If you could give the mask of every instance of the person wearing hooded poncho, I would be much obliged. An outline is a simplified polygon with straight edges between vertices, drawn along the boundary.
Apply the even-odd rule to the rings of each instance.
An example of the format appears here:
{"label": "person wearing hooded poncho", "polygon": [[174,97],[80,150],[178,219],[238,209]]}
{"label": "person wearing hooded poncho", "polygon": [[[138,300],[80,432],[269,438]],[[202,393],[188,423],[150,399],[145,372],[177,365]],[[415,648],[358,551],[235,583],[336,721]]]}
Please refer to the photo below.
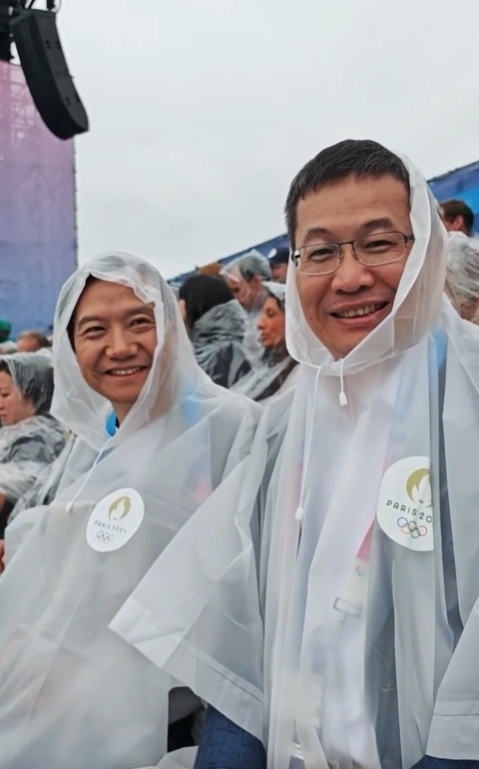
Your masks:
{"label": "person wearing hooded poncho", "polygon": [[254,400],[265,404],[273,397],[278,397],[294,386],[297,376],[297,362],[290,357],[286,348],[285,337],[285,285],[273,283],[265,283],[268,293],[257,325],[264,350],[263,354],[259,362],[248,375],[241,379],[233,388],[235,392],[241,392]]}
{"label": "person wearing hooded poncho", "polygon": [[224,267],[221,274],[228,284],[232,291],[234,296],[246,311],[248,320],[244,342],[248,357],[254,361],[260,358],[263,351],[261,345],[258,332],[257,323],[265,301],[268,295],[268,291],[264,283],[271,280],[271,269],[267,258],[258,252],[253,250],[239,257]]}
{"label": "person wearing hooded poncho", "polygon": [[262,578],[265,620],[265,693],[267,701],[268,766],[317,768],[409,769],[415,765],[441,767],[478,766],[479,748],[479,667],[474,663],[478,641],[479,494],[473,457],[479,449],[477,356],[479,349],[478,329],[460,320],[443,294],[448,240],[425,180],[413,165],[375,143],[348,141],[321,152],[294,179],[285,209],[294,252],[287,279],[287,347],[301,365],[282,450],[269,487],[263,536]]}
{"label": "person wearing hooded poncho", "polygon": [[475,237],[469,237],[460,232],[449,232],[449,240],[447,260],[446,291],[453,305],[464,319],[477,323],[479,310],[479,239]]}
{"label": "person wearing hooded poncho", "polygon": [[[175,725],[190,722],[201,701],[116,633],[113,620],[127,599],[182,532],[198,525],[204,530],[213,513],[219,517],[212,541],[197,537],[198,556],[208,555],[209,577],[216,580],[226,554],[218,550],[218,536],[229,554],[237,550],[236,564],[251,586],[244,612],[257,613],[256,571],[251,530],[237,503],[243,495],[245,511],[250,508],[247,486],[249,453],[261,409],[246,399],[215,386],[196,364],[174,296],[155,268],[131,256],[117,254],[99,257],[80,268],[64,286],[57,304],[53,351],[56,388],[52,412],[77,437],[62,468],[54,499],[49,505],[19,513],[6,532],[6,569],[0,583],[0,769],[47,767],[51,769],[135,769],[157,765],[165,756]],[[188,575],[179,573],[156,587],[157,593],[179,605],[189,597],[176,589]],[[241,725],[247,725],[234,698],[226,696],[226,709]],[[258,661],[246,662],[249,677],[260,687]],[[113,429],[105,429],[114,408]],[[182,744],[192,737],[182,733]],[[132,628],[142,624],[133,617]]]}
{"label": "person wearing hooded poncho", "polygon": [[217,384],[229,389],[250,371],[251,367],[244,348],[244,341],[247,319],[246,313],[235,299],[231,290],[222,278],[206,275],[195,275],[190,278],[180,287],[179,296],[180,307],[191,339],[196,360],[200,366],[212,379]]}
{"label": "person wearing hooded poncho", "polygon": [[40,474],[49,468],[52,463],[61,452],[65,443],[65,432],[57,421],[49,414],[53,393],[53,371],[51,363],[47,358],[30,353],[14,353],[0,359],[0,418],[2,425],[0,432],[0,498],[1,514],[0,539],[2,539],[7,520],[18,500],[29,491]]}
{"label": "person wearing hooded poncho", "polygon": [[[479,533],[477,457],[479,453],[479,328],[459,317],[444,294],[448,239],[425,180],[413,164],[372,141],[347,141],[323,151],[303,168],[292,184],[285,210],[293,253],[287,276],[287,346],[300,367],[296,388],[268,406],[256,436],[270,444],[259,495],[262,508],[261,599],[264,622],[264,727],[228,722],[229,742],[220,745],[227,714],[217,696],[198,751],[201,769],[238,767],[238,746],[248,745],[261,762],[261,737],[267,746],[267,769],[475,769],[479,766]],[[161,629],[177,638],[161,662],[164,670],[176,670],[187,651],[184,634],[197,639],[196,664],[207,654],[212,668],[228,653],[230,611],[247,591],[246,581],[230,584],[235,553],[211,592],[224,597],[214,642],[202,632],[201,621],[190,627],[186,607],[171,613]],[[136,633],[126,631],[124,636],[153,656],[163,641],[149,632],[152,623]],[[132,596],[144,614],[164,611],[164,601],[154,604],[152,583]],[[244,614],[235,631],[252,640],[258,617]],[[177,569],[187,563],[191,551],[169,553]],[[257,445],[250,449],[258,464],[262,455]],[[154,578],[167,577],[168,570],[157,570]]]}

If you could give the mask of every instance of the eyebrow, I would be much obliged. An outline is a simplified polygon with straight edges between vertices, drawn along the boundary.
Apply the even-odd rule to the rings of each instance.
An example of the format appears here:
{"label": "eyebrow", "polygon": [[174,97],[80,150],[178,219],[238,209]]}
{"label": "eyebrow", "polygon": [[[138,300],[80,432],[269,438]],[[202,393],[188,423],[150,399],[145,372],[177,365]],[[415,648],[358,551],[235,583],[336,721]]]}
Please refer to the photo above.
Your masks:
{"label": "eyebrow", "polygon": [[[391,220],[387,217],[382,217],[376,219],[370,220],[362,224],[358,229],[362,234],[367,235],[368,233],[381,228],[387,229],[394,229],[395,226]],[[304,244],[311,242],[315,238],[330,237],[334,243],[334,236],[329,229],[316,226],[307,230],[304,240]]]}
{"label": "eyebrow", "polygon": [[[127,319],[135,315],[141,314],[143,313],[149,315],[154,319],[154,309],[146,304],[141,304],[143,305],[131,309],[125,313],[124,318]],[[95,315],[91,315],[89,316],[84,316],[78,321],[77,328],[78,331],[86,325],[93,322],[104,322],[105,318],[101,316]]]}

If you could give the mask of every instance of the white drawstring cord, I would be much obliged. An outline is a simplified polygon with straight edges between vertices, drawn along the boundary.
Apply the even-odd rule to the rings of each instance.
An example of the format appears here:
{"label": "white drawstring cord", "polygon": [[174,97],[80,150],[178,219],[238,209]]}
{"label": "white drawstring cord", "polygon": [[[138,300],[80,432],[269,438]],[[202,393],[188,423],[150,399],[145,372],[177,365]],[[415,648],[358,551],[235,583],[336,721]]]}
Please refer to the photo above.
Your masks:
{"label": "white drawstring cord", "polygon": [[95,468],[102,457],[109,444],[113,439],[114,436],[111,436],[106,442],[103,447],[98,454],[93,464],[88,473],[87,473],[83,482],[75,494],[72,500],[68,502],[66,506],[66,510],[67,514],[71,513],[73,506],[79,495],[80,495],[91,476]]}
{"label": "white drawstring cord", "polygon": [[339,406],[343,407],[348,405],[348,399],[345,392],[344,385],[344,377],[343,370],[344,360],[343,357],[340,361],[339,371],[340,377],[340,383]]}
{"label": "white drawstring cord", "polygon": [[318,367],[313,392],[313,407],[311,417],[307,444],[306,449],[305,459],[302,471],[302,476],[300,498],[300,502],[295,515],[295,519],[300,522],[303,520],[305,511],[304,508],[304,499],[306,484],[306,478],[307,470],[309,465],[311,450],[314,425],[314,415],[316,407],[316,403],[317,391],[321,369],[321,367]]}

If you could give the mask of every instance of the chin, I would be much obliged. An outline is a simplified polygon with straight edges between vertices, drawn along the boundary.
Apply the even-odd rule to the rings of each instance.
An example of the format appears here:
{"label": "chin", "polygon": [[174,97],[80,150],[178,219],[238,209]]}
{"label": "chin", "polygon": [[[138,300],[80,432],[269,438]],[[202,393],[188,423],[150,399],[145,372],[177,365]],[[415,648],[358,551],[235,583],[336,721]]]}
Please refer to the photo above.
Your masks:
{"label": "chin", "polygon": [[334,356],[336,360],[343,358],[352,353],[355,348],[368,336],[370,332],[355,335],[351,335],[351,338],[346,340],[342,340],[341,344],[336,348],[336,353]]}

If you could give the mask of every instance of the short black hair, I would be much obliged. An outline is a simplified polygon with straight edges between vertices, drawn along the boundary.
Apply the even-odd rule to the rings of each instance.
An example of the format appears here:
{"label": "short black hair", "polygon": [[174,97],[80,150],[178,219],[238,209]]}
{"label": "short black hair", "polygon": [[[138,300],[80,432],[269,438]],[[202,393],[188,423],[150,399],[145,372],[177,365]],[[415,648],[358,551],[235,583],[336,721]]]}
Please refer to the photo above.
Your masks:
{"label": "short black hair", "polygon": [[371,176],[379,178],[390,175],[401,181],[409,192],[410,188],[409,175],[405,165],[399,157],[378,143],[370,140],[353,140],[349,139],[338,143],[323,150],[305,165],[296,176],[291,185],[285,207],[286,224],[291,244],[294,249],[297,220],[297,206],[299,201],[324,186],[351,176],[358,178]]}
{"label": "short black hair", "polygon": [[214,307],[228,302],[234,299],[233,293],[223,278],[206,275],[194,275],[186,280],[179,289],[179,298],[185,302],[186,321],[189,328],[192,329],[197,321],[207,312]]}
{"label": "short black hair", "polygon": [[439,204],[442,210],[444,219],[448,222],[454,222],[458,216],[462,216],[467,233],[469,236],[471,234],[474,224],[474,213],[470,207],[462,200],[456,199],[452,199]]}

